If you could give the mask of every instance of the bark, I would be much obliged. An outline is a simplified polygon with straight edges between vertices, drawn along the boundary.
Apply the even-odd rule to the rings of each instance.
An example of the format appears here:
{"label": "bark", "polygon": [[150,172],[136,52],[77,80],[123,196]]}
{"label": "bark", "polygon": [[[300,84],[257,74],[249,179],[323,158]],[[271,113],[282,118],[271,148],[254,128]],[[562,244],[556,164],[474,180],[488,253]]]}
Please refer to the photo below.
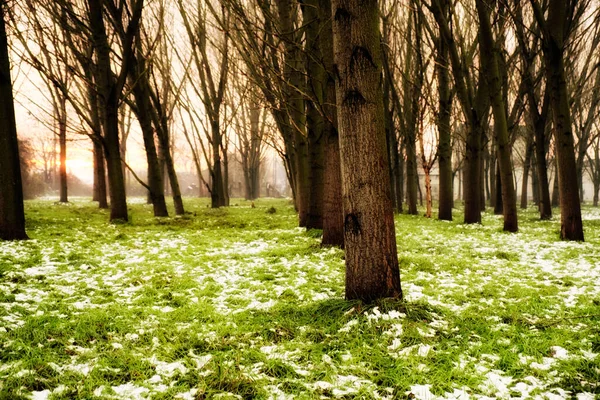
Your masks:
{"label": "bark", "polygon": [[465,204],[464,222],[468,224],[473,223],[481,223],[482,166],[482,156],[485,118],[489,111],[490,97],[487,92],[487,85],[483,84],[482,68],[479,69],[478,86],[474,90],[473,83],[473,78],[467,66],[464,65],[465,60],[458,50],[459,45],[455,41],[448,19],[444,14],[443,8],[448,2],[443,0],[433,0],[431,9],[440,31],[442,38],[448,47],[457,96],[460,103],[467,128],[465,146],[465,155],[463,171],[464,200]]}
{"label": "bark", "polygon": [[534,149],[533,136],[533,132],[528,131],[527,136],[526,150],[525,157],[523,164],[523,174],[521,194],[521,199],[520,206],[522,209],[526,209],[528,205],[528,191],[529,179],[528,181],[531,166],[532,164],[532,158]]}
{"label": "bark", "polygon": [[285,82],[284,89],[285,104],[291,125],[294,151],[293,159],[295,176],[295,201],[299,216],[299,224],[302,228],[307,226],[310,200],[310,172],[308,146],[306,134],[306,120],[304,96],[301,91],[305,86],[304,78],[303,61],[299,42],[294,24],[294,5],[292,0],[276,0],[279,17],[279,23],[281,34],[284,44],[284,56],[285,62],[283,74]]}
{"label": "bark", "polygon": [[489,11],[492,4],[486,0],[477,0],[476,4],[479,18],[480,49],[483,67],[486,72],[488,90],[493,113],[499,166],[501,176],[504,225],[504,231],[514,232],[518,231],[518,222],[516,200],[516,194],[511,157],[511,145],[508,131],[507,108],[502,89],[502,79],[498,59],[498,52],[495,48],[495,43],[489,18]]}
{"label": "bark", "polygon": [[439,106],[437,124],[439,136],[438,146],[439,186],[439,194],[438,217],[441,220],[452,221],[453,195],[452,156],[451,131],[451,125],[452,97],[450,89],[450,84],[448,52],[447,45],[443,40],[439,40],[436,50],[436,73],[438,81],[438,86]]}
{"label": "bark", "polygon": [[590,161],[592,172],[593,188],[594,186],[593,193],[593,206],[598,207],[600,187],[600,150],[599,152],[600,147],[596,144],[594,147],[594,159]]}
{"label": "bark", "polygon": [[260,162],[262,142],[262,136],[260,126],[260,120],[261,112],[257,105],[251,105],[249,110],[250,134],[249,140],[245,140],[240,151],[241,153],[244,176],[245,190],[245,196],[246,200],[254,200],[260,197]]}
{"label": "bark", "polygon": [[221,136],[219,121],[212,120],[211,123],[212,137],[213,141],[212,146],[212,160],[211,179],[212,183],[211,198],[211,208],[218,208],[226,206],[226,198],[222,167],[221,152],[221,146],[222,134]]}
{"label": "bark", "polygon": [[60,96],[59,103],[57,109],[57,113],[59,133],[60,161],[60,169],[59,173],[60,177],[60,203],[68,203],[68,193],[67,170],[67,122],[66,99],[62,96]]}
{"label": "bark", "polygon": [[[523,64],[524,81],[525,85],[529,116],[533,125],[535,146],[535,166],[539,190],[535,192],[539,198],[538,206],[540,214],[540,219],[545,220],[552,218],[552,207],[550,194],[548,173],[546,161],[547,147],[548,139],[546,133],[549,108],[549,92],[547,88],[545,90],[543,100],[540,101],[536,95],[536,86],[533,74],[534,62],[536,55],[530,48],[526,41],[523,26],[522,10],[520,5],[515,12],[516,21],[516,36],[519,43],[519,47]],[[541,110],[539,107],[541,102]]]}
{"label": "bark", "polygon": [[10,68],[10,63],[5,23],[5,10],[6,4],[0,4],[0,240],[22,240],[28,238],[25,231],[25,221],[21,172],[16,125]]}
{"label": "bark", "polygon": [[[496,207],[497,199],[500,194],[497,188],[497,181],[496,177],[497,171],[497,161],[496,152],[492,151],[490,155],[489,170],[488,172],[489,176],[488,178],[490,183],[490,205],[495,211],[496,215],[502,213],[501,209],[502,209],[500,204],[500,210],[497,214]],[[492,144],[492,147],[496,148],[495,142],[495,138]]]}
{"label": "bark", "polygon": [[583,241],[584,237],[576,167],[575,153],[567,84],[565,75],[564,54],[564,40],[565,24],[568,17],[565,2],[550,2],[544,38],[544,55],[546,66],[546,79],[550,97],[555,134],[558,165],[558,176],[561,218],[561,239]]}
{"label": "bark", "polygon": [[[532,199],[534,204],[540,208],[540,188],[539,181],[536,168],[535,167],[537,164],[537,160],[535,151],[532,154],[531,162],[532,166],[531,177],[532,185]],[[535,144],[533,149],[535,150]]]}
{"label": "bark", "polygon": [[93,143],[94,171],[94,183],[93,187],[94,195],[94,201],[98,201],[100,209],[106,209],[109,207],[107,199],[107,191],[106,172],[104,152],[102,145],[100,141],[100,136],[94,136]]}
{"label": "bark", "polygon": [[543,120],[538,120],[534,122],[535,138],[535,148],[536,170],[538,179],[539,191],[539,204],[540,220],[549,220],[552,216],[552,208],[553,204],[551,200],[549,186],[548,169],[546,159],[546,122],[544,117]]}
{"label": "bark", "polygon": [[405,141],[406,147],[406,190],[408,214],[413,215],[417,215],[418,213],[417,207],[419,187],[418,186],[417,158],[416,153],[416,145],[415,141],[416,139],[413,134],[408,134]]}
{"label": "bark", "polygon": [[557,161],[555,158],[554,165],[554,173],[553,186],[551,203],[552,207],[558,207],[560,206],[559,185],[559,175]]}
{"label": "bark", "polygon": [[[87,89],[87,95],[89,106],[88,110],[92,134],[91,136],[93,145],[94,169],[93,196],[93,200],[98,202],[100,209],[108,209],[109,207],[107,196],[108,196],[108,191],[106,177],[106,165],[104,153],[103,143],[102,122],[100,114],[98,94],[95,87],[89,85]],[[90,67],[85,70],[86,81],[91,82],[94,80],[94,72]]]}
{"label": "bark", "polygon": [[145,149],[148,171],[148,190],[155,217],[164,217],[168,216],[164,193],[163,175],[159,161],[155,141],[155,137],[151,117],[151,109],[149,90],[146,79],[139,79],[147,73],[145,61],[141,55],[141,45],[138,41],[138,53],[134,60],[130,75],[130,80],[132,84],[132,90],[136,104],[134,111],[140,124]]}
{"label": "bark", "polygon": [[319,38],[322,28],[322,22],[319,15],[319,0],[306,0],[302,8],[305,27],[306,31],[305,35],[306,39],[305,51],[307,56],[306,69],[308,80],[308,91],[309,99],[306,103],[307,114],[306,121],[308,139],[310,174],[309,206],[306,229],[323,229],[323,223],[324,162],[325,153],[323,133],[324,129],[324,120],[321,110],[323,106],[325,85],[325,72],[322,60],[322,52]]}
{"label": "bark", "polygon": [[[88,0],[89,10],[90,26],[92,33],[92,40],[96,51],[97,81],[99,92],[99,105],[103,111],[102,116],[104,131],[104,148],[107,164],[110,193],[110,203],[111,209],[110,220],[128,220],[128,214],[123,174],[120,153],[118,122],[118,109],[119,97],[124,83],[116,82],[111,69],[111,52],[104,23],[102,5],[102,0]],[[128,55],[123,56],[127,59]]]}
{"label": "bark", "polygon": [[171,150],[170,138],[168,126],[164,112],[160,112],[160,124],[155,124],[155,127],[158,127],[156,133],[158,139],[159,149],[159,159],[162,155],[165,170],[167,175],[163,174],[163,178],[168,184],[171,189],[171,193],[173,200],[176,215],[184,215],[185,211],[180,187]]}
{"label": "bark", "polygon": [[324,127],[325,153],[323,207],[323,228],[322,245],[337,246],[344,247],[344,222],[342,200],[342,189],[340,155],[336,101],[336,90],[334,78],[333,49],[333,36],[331,18],[331,0],[321,0],[320,9],[323,14],[322,19],[325,23],[321,36],[321,46],[326,74],[326,87],[324,101],[325,122]]}
{"label": "bark", "polygon": [[334,41],[334,59],[338,73],[336,86],[342,169],[342,180],[346,257],[346,298],[368,301],[386,297],[402,298],[400,282],[394,223],[394,217],[387,163],[388,159],[386,147],[382,89],[380,85],[382,69],[382,58],[380,50],[378,5],[376,0],[333,0],[332,5]]}
{"label": "bark", "polygon": [[494,164],[494,176],[495,188],[494,192],[495,196],[494,205],[494,215],[502,215],[503,213],[504,207],[502,193],[502,181],[500,169],[499,165],[497,158]]}

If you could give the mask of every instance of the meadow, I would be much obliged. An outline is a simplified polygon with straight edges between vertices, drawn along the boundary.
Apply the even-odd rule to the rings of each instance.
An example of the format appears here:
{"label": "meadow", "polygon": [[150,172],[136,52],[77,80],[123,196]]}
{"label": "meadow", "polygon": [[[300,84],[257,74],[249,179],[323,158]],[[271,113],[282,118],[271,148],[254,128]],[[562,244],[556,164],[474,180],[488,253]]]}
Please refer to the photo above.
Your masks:
{"label": "meadow", "polygon": [[396,228],[404,301],[386,299],[373,304],[344,301],[344,255],[341,249],[320,247],[320,231],[299,229],[295,212],[288,200],[257,200],[254,207],[245,200],[232,200],[232,207],[212,210],[205,199],[187,199],[188,216],[156,219],[141,198],[131,201],[131,222],[109,225],[107,214],[87,199],[76,199],[66,206],[44,199],[25,203],[29,241],[0,243],[0,399],[314,399],[323,398],[362,399],[592,399],[600,397],[600,208],[584,207],[585,243],[559,241],[559,215],[550,221],[537,221],[535,207],[520,212],[520,233],[503,233],[501,219],[486,211],[482,225],[463,225],[461,211],[457,208],[454,222],[443,222],[418,216],[396,215]]}

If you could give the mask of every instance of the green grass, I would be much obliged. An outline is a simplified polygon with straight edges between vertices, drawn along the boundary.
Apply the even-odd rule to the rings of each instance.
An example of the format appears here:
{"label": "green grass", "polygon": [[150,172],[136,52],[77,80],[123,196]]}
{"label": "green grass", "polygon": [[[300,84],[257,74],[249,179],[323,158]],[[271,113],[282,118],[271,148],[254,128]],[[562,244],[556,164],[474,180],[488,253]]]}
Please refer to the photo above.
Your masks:
{"label": "green grass", "polygon": [[471,396],[542,398],[578,396],[584,400],[600,394],[600,209],[584,208],[586,243],[570,243],[558,241],[559,220],[537,221],[534,207],[520,213],[520,233],[502,233],[502,220],[486,212],[482,225],[462,225],[460,210],[456,210],[454,222],[443,222],[418,216],[397,215],[396,226],[404,301],[383,300],[375,304],[345,301],[343,250],[319,247],[321,231],[298,229],[296,215],[289,201],[261,199],[253,203],[235,199],[231,208],[211,210],[206,200],[187,199],[188,216],[154,219],[150,206],[132,201],[130,223],[108,224],[108,213],[79,198],[65,207],[49,201],[27,201],[27,228],[32,241],[0,244],[0,399],[41,398],[59,399],[216,398],[268,399],[359,398],[467,398]]}

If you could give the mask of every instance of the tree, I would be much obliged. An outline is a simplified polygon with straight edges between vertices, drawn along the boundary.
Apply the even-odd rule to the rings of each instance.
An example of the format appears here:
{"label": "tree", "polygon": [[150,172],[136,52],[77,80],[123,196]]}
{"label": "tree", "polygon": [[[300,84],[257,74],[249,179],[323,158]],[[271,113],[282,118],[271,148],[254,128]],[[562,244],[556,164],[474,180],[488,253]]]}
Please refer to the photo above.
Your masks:
{"label": "tree", "polygon": [[489,11],[492,4],[485,0],[477,0],[476,5],[479,18],[479,32],[480,56],[491,102],[494,119],[496,149],[498,156],[498,163],[500,172],[504,221],[504,230],[514,232],[518,230],[516,199],[516,192],[513,179],[513,173],[511,157],[511,145],[508,132],[507,107],[503,95],[500,68],[489,17]]}
{"label": "tree", "polygon": [[[515,22],[515,32],[519,45],[519,49],[522,65],[523,80],[526,90],[526,102],[528,106],[529,119],[534,130],[535,161],[539,198],[538,207],[541,220],[549,220],[552,216],[552,206],[549,188],[548,168],[546,159],[550,135],[547,134],[550,99],[547,87],[540,98],[541,84],[542,80],[537,78],[535,71],[537,52],[533,50],[538,46],[537,42],[538,34],[531,35],[534,39],[533,43],[526,37],[523,20],[521,2],[516,1]],[[534,32],[533,28],[526,27],[528,31]],[[540,68],[539,74],[543,73]]]}
{"label": "tree", "polygon": [[337,118],[336,93],[333,56],[333,35],[331,17],[331,0],[321,0],[320,4],[321,20],[325,22],[321,32],[321,48],[326,76],[323,102],[324,122],[324,146],[325,160],[323,176],[324,189],[323,198],[323,228],[322,245],[344,246],[342,195],[341,168],[340,161],[338,123]]}
{"label": "tree", "polygon": [[215,35],[210,35],[208,31],[207,12],[199,2],[193,16],[184,5],[183,0],[178,0],[178,5],[191,46],[192,59],[198,73],[199,85],[194,85],[197,95],[201,100],[210,123],[210,129],[206,132],[210,144],[212,157],[210,171],[211,178],[210,182],[211,206],[217,208],[228,205],[228,200],[226,176],[223,171],[223,158],[227,156],[223,151],[224,133],[221,123],[223,118],[222,111],[224,107],[225,91],[229,75],[229,35],[227,31],[227,23],[229,16],[226,6],[222,3],[220,19],[225,29],[223,33],[217,56],[219,58],[218,67],[212,66],[210,50],[210,37]]}
{"label": "tree", "polygon": [[549,91],[555,135],[558,170],[558,177],[561,217],[561,238],[567,240],[574,240],[583,241],[584,237],[577,177],[573,134],[571,122],[571,114],[565,72],[564,47],[573,28],[571,24],[573,15],[577,10],[577,2],[572,3],[551,1],[549,5],[547,19],[536,0],[530,0],[534,8],[534,14],[543,36],[543,49],[546,72],[546,84]]}
{"label": "tree", "polygon": [[376,0],[333,0],[332,4],[334,49],[334,60],[338,72],[336,86],[341,155],[345,245],[346,251],[346,298],[370,301],[384,297],[402,297],[395,234],[393,208],[391,196],[385,135],[383,100],[381,84],[382,60],[380,45],[378,6]]}
{"label": "tree", "polygon": [[20,240],[28,238],[25,231],[25,221],[19,150],[17,135],[9,57],[5,21],[5,11],[6,3],[1,3],[0,8],[0,240]]}
{"label": "tree", "polygon": [[[453,187],[452,152],[451,119],[453,94],[451,90],[450,79],[450,65],[447,45],[443,39],[440,33],[434,38],[435,48],[435,68],[437,80],[439,106],[437,114],[438,141],[439,191],[438,219],[443,220],[452,221],[453,197],[454,199]],[[442,10],[443,15],[447,18],[449,6],[445,4]]]}
{"label": "tree", "polygon": [[307,229],[323,229],[324,181],[325,146],[324,134],[325,130],[325,122],[323,110],[326,93],[326,72],[323,61],[322,48],[323,41],[320,36],[324,29],[322,14],[319,10],[319,0],[304,0],[302,4],[303,24],[305,28],[306,43],[304,48],[306,60],[306,73],[307,77],[306,94],[306,127],[308,148],[309,178],[310,183],[308,211],[306,225]]}
{"label": "tree", "polygon": [[238,161],[242,167],[244,178],[245,200],[254,200],[260,197],[260,177],[261,165],[264,158],[265,148],[265,144],[267,133],[267,125],[266,121],[268,112],[260,103],[257,88],[250,82],[241,82],[241,74],[237,73],[232,76],[233,83],[237,93],[240,97],[233,100],[239,103],[239,110],[234,116],[237,139],[235,144],[236,152],[239,156]]}
{"label": "tree", "polygon": [[[482,67],[478,72],[474,71],[473,58],[473,46],[466,42],[465,36],[462,32],[456,33],[451,29],[451,18],[446,16],[446,7],[451,3],[447,0],[433,0],[429,7],[436,21],[442,38],[448,49],[451,68],[458,100],[461,107],[466,126],[465,151],[463,174],[465,208],[464,223],[481,223],[482,195],[482,160],[485,126],[490,106],[490,97],[487,91],[487,85],[483,84]],[[467,30],[469,25],[459,20],[456,26],[465,26]],[[451,7],[451,16],[457,15]],[[476,72],[479,75],[476,82],[474,77]]]}

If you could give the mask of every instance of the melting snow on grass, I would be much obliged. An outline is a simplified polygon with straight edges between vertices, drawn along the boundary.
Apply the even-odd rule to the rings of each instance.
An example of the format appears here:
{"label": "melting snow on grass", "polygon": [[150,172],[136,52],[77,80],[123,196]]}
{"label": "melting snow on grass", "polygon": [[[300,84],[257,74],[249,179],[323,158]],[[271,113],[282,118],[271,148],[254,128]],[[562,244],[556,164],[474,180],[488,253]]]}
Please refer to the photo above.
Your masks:
{"label": "melting snow on grass", "polygon": [[586,209],[586,243],[559,242],[556,237],[556,222],[524,221],[518,234],[502,234],[495,216],[484,215],[484,225],[471,226],[399,216],[397,227],[401,271],[406,302],[384,301],[371,305],[343,301],[343,251],[320,247],[318,235],[296,228],[292,207],[273,201],[279,212],[275,216],[247,206],[215,211],[196,205],[197,217],[154,220],[143,202],[131,202],[136,215],[132,224],[107,226],[104,214],[77,200],[71,207],[56,209],[48,201],[28,204],[32,241],[0,244],[0,396],[45,399],[67,397],[121,399],[178,398],[339,398],[492,399],[592,399],[600,393],[600,332],[597,327],[600,310],[600,227],[597,210]]}

